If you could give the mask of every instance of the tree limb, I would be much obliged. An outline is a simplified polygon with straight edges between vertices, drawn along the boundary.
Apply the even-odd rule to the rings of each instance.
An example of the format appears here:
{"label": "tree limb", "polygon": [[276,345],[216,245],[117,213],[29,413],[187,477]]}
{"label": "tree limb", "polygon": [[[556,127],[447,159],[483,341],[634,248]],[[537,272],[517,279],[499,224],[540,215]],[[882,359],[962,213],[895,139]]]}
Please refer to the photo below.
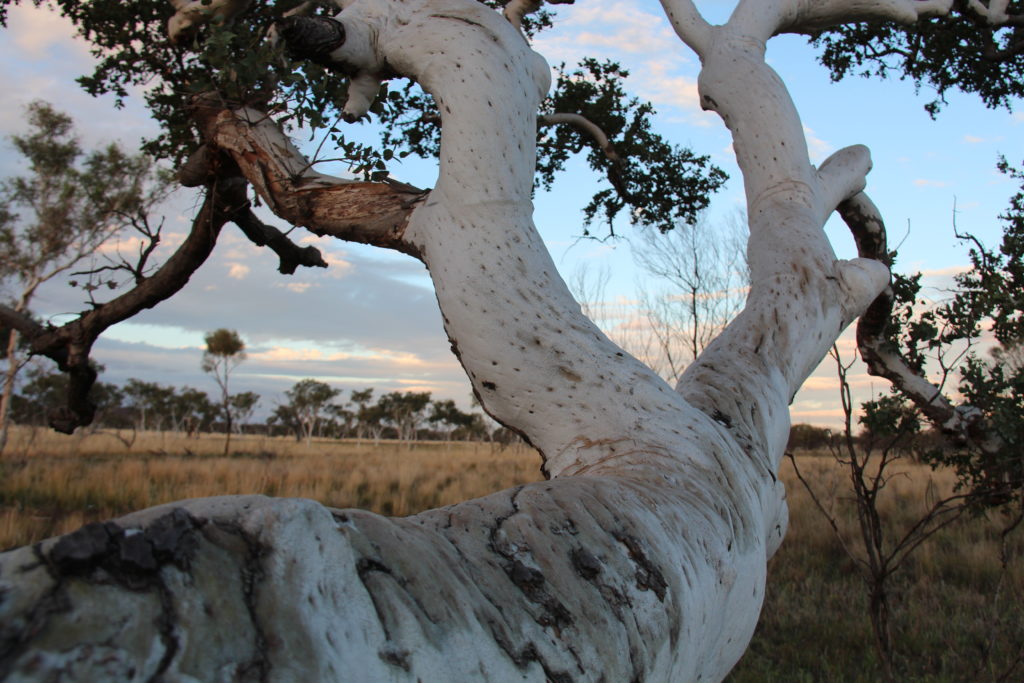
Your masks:
{"label": "tree limb", "polygon": [[32,317],[0,302],[0,326],[12,328],[16,330],[23,336],[29,338],[40,333],[45,329],[43,325],[31,318]]}
{"label": "tree limb", "polygon": [[[887,379],[914,403],[929,420],[955,441],[976,443],[985,452],[993,452],[999,447],[981,427],[982,413],[973,407],[953,404],[939,388],[910,367],[889,339],[888,330],[892,316],[894,302],[893,291],[890,285],[880,294],[859,319],[856,334],[859,352],[867,367],[869,374]],[[884,223],[879,211],[867,196],[861,193],[839,205],[838,211],[853,234],[860,257],[875,260],[889,267],[892,261],[888,248]]]}
{"label": "tree limb", "polygon": [[538,116],[538,124],[542,126],[564,124],[570,124],[591,136],[611,162],[618,163],[622,161],[604,131],[597,125],[580,114],[570,113],[553,113]]}
{"label": "tree limb", "polygon": [[[521,31],[523,18],[528,14],[538,11],[543,4],[544,0],[509,0],[503,11],[503,16],[514,26]],[[550,4],[574,4],[575,0],[546,0]]]}
{"label": "tree limb", "polygon": [[51,426],[61,432],[70,433],[77,427],[90,424],[96,409],[87,396],[97,376],[89,361],[92,345],[103,331],[172,296],[187,284],[191,276],[209,257],[222,227],[241,208],[247,209],[244,181],[239,178],[222,178],[208,189],[203,205],[193,222],[191,233],[171,257],[150,276],[125,293],[82,314],[78,318],[58,327],[38,327],[26,337],[31,354],[47,356],[56,362],[60,370],[68,373],[70,381],[66,405],[51,415]]}
{"label": "tree limb", "polygon": [[712,34],[712,27],[703,17],[697,9],[692,0],[660,0],[670,22],[680,39],[690,47],[698,56],[703,57]]}
{"label": "tree limb", "polygon": [[228,154],[270,210],[293,225],[304,227],[318,235],[330,235],[341,239],[394,249],[415,256],[417,251],[404,240],[405,227],[414,208],[426,195],[425,191],[394,181],[375,183],[341,179],[317,173],[268,115],[250,108],[231,110],[200,100],[195,103],[194,114],[209,144]]}
{"label": "tree limb", "polygon": [[279,256],[280,262],[278,269],[281,274],[293,274],[298,266],[326,268],[328,265],[317,248],[312,246],[300,247],[290,240],[286,235],[276,228],[262,222],[249,207],[238,211],[233,217],[233,221],[253,243],[259,246],[266,246],[273,250]]}
{"label": "tree limb", "polygon": [[1006,11],[1009,4],[1009,0],[989,0],[988,6],[984,5],[980,0],[967,0],[968,7],[979,16],[985,19],[989,25],[996,26],[1004,24],[1010,20],[1010,16]]}
{"label": "tree limb", "polygon": [[[744,16],[744,24],[758,35],[764,35],[764,31],[772,31],[767,36],[783,33],[815,33],[828,28],[857,21],[878,20],[888,20],[910,25],[923,17],[946,15],[952,8],[955,0],[773,0],[768,3],[745,0],[735,14]],[[766,4],[772,6],[772,11],[765,8]]]}

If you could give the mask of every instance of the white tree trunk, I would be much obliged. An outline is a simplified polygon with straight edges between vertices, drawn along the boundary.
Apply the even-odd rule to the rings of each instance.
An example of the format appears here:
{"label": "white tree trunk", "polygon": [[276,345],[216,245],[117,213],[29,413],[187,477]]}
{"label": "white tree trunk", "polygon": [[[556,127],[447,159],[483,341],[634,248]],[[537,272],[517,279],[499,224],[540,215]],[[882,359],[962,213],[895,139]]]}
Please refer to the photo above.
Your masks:
{"label": "white tree trunk", "polygon": [[[550,480],[403,519],[325,508],[311,501],[237,497],[193,501],[147,511],[3,556],[0,562],[0,677],[31,681],[65,673],[73,680],[587,680],[721,680],[743,653],[756,624],[764,592],[766,562],[781,541],[786,525],[785,494],[775,476],[788,435],[790,399],[839,334],[888,283],[888,269],[872,260],[837,261],[821,227],[837,204],[861,192],[870,163],[865,148],[842,149],[818,169],[810,165],[799,119],[780,79],[764,62],[764,42],[774,34],[869,16],[906,17],[935,3],[896,1],[743,0],[726,27],[707,26],[689,1],[663,0],[675,28],[702,59],[701,98],[732,130],[746,189],[750,230],[751,293],[744,311],[685,373],[675,390],[608,340],[580,310],[556,270],[531,220],[537,106],[549,86],[549,67],[502,16],[470,0],[356,0],[339,15],[349,37],[333,58],[368,75],[388,68],[417,81],[435,97],[444,122],[437,187],[413,206],[396,201],[362,222],[324,209],[354,186],[304,174],[256,174],[251,136],[275,134],[243,113],[214,122],[210,138],[233,154],[250,178],[276,178],[258,188],[269,207],[320,232],[385,244],[418,255],[430,268],[448,335],[487,412],[539,448]],[[270,156],[291,154],[282,141]]]}

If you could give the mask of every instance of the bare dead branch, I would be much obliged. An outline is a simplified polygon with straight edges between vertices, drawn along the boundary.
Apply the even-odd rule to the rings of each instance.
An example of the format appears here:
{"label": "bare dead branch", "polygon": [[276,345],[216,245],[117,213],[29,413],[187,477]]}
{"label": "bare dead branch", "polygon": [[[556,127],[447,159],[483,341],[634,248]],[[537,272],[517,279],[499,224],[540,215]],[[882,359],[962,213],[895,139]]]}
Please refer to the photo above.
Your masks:
{"label": "bare dead branch", "polygon": [[276,228],[262,222],[249,207],[236,212],[233,221],[253,243],[259,246],[266,246],[273,250],[279,257],[280,261],[278,269],[281,274],[293,274],[298,266],[326,268],[328,265],[317,248],[312,246],[300,247],[290,240],[286,235]]}
{"label": "bare dead branch", "polygon": [[[945,433],[960,440],[971,440],[981,416],[979,412],[963,406],[956,406],[943,395],[940,389],[912,369],[889,340],[887,333],[893,311],[893,291],[890,285],[884,290],[861,317],[857,327],[858,348],[870,374],[888,379],[913,401],[929,421],[942,427]],[[884,222],[878,210],[867,196],[862,193],[839,205],[838,211],[852,232],[861,257],[879,261],[887,266],[891,265],[891,256],[888,252]]]}

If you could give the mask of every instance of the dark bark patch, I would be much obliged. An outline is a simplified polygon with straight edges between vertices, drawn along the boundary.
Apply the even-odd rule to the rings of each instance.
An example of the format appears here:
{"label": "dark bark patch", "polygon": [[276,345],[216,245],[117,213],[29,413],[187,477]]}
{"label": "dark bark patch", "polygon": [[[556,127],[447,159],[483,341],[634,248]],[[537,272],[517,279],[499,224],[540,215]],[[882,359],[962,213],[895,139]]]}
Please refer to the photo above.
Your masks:
{"label": "dark bark patch", "polygon": [[594,555],[584,548],[581,547],[573,550],[571,554],[571,560],[574,568],[579,576],[586,580],[591,581],[601,573],[602,569],[601,562]]}
{"label": "dark bark patch", "polygon": [[580,382],[583,378],[579,374],[568,368],[561,365],[558,369],[560,375],[572,382]]}
{"label": "dark bark patch", "polygon": [[164,566],[170,564],[185,570],[198,547],[198,539],[195,532],[200,523],[183,508],[176,508],[143,529],[126,529],[113,522],[95,523],[89,524],[59,539],[49,553],[49,560],[61,576],[85,576],[100,568],[129,585],[137,585],[156,574]]}
{"label": "dark bark patch", "polygon": [[407,672],[411,672],[411,665],[409,658],[411,653],[407,650],[399,649],[392,646],[386,646],[378,651],[378,655],[381,660],[391,665],[402,669]]}
{"label": "dark bark patch", "polygon": [[723,425],[727,428],[732,428],[732,418],[720,411],[721,410],[716,409],[712,414],[712,418]]}
{"label": "dark bark patch", "polygon": [[637,587],[641,590],[649,590],[654,592],[660,601],[664,601],[667,588],[667,583],[662,572],[650,559],[644,551],[639,540],[632,536],[622,533],[616,533],[615,538],[626,547],[630,558],[636,567],[635,579]]}
{"label": "dark bark patch", "polygon": [[361,578],[365,577],[369,572],[381,572],[389,575],[392,574],[391,569],[378,560],[364,557],[357,560],[356,568],[358,573]]}

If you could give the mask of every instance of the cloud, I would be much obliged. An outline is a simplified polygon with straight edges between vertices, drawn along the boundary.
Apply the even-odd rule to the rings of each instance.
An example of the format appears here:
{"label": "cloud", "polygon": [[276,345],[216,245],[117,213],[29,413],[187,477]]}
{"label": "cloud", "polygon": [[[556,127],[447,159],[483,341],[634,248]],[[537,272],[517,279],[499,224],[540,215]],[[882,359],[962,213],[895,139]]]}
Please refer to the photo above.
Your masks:
{"label": "cloud", "polygon": [[844,411],[840,408],[812,409],[803,410],[795,408],[791,410],[792,423],[807,423],[819,425],[825,425],[834,427],[839,426],[844,417]]}
{"label": "cloud", "polygon": [[576,64],[585,56],[596,53],[618,62],[630,72],[626,87],[644,99],[651,101],[659,111],[677,109],[685,113],[684,123],[701,126],[713,125],[716,116],[703,111],[699,104],[696,77],[698,67],[676,36],[664,15],[647,11],[634,0],[595,0],[575,7],[557,20],[558,32],[540,34],[533,47],[553,64],[564,62],[570,66]]}
{"label": "cloud", "polygon": [[241,280],[246,278],[250,271],[249,266],[238,263],[230,263],[227,273],[228,277],[238,280]]}
{"label": "cloud", "polygon": [[810,127],[804,125],[803,130],[807,141],[809,156],[812,162],[817,164],[825,160],[834,150],[834,146],[820,138],[816,134]]}
{"label": "cloud", "polygon": [[950,186],[950,182],[925,179],[913,179],[913,184],[918,187],[928,187],[941,188]]}
{"label": "cloud", "polygon": [[647,12],[635,2],[628,0],[596,0],[577,7],[557,20],[558,30],[557,35],[541,34],[535,44],[535,49],[548,56],[571,53],[572,61],[596,47],[605,53],[610,51],[637,54],[664,52],[678,47],[680,43],[663,15]]}
{"label": "cloud", "polygon": [[644,67],[634,78],[638,94],[658,106],[668,106],[682,110],[688,114],[688,122],[694,125],[703,126],[714,125],[718,115],[702,110],[696,78],[678,73],[678,64],[670,60],[659,58],[645,61]]}
{"label": "cloud", "polygon": [[74,52],[80,58],[89,56],[88,46],[84,41],[76,37],[76,31],[73,22],[48,8],[38,8],[32,5],[24,4],[8,8],[8,19],[5,33],[9,33],[14,43],[28,60],[38,60],[46,57],[49,53],[61,50]]}
{"label": "cloud", "polygon": [[922,276],[926,278],[948,279],[968,271],[970,267],[966,265],[957,265],[936,269],[925,269],[920,271]]}

